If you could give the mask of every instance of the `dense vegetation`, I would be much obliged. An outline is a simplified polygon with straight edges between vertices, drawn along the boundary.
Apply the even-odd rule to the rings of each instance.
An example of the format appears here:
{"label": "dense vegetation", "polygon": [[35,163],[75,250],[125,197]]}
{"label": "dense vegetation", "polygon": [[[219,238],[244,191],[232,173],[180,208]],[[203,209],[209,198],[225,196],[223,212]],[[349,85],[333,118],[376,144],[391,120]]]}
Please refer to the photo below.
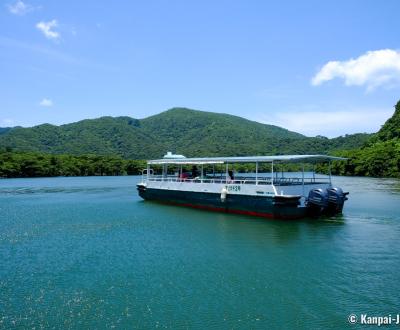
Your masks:
{"label": "dense vegetation", "polygon": [[378,133],[371,137],[369,141],[361,148],[342,151],[336,151],[334,154],[350,158],[348,162],[341,162],[334,164],[333,173],[337,174],[346,175],[371,176],[380,177],[400,177],[400,100],[396,105],[394,114],[383,126]]}
{"label": "dense vegetation", "polygon": [[81,176],[104,175],[122,175],[126,174],[131,175],[140,174],[142,169],[145,168],[145,162],[136,160],[125,160],[120,157],[114,156],[108,156],[86,155],[79,156],[65,155],[56,155],[34,152],[13,152],[10,149],[6,150],[0,150],[0,177],[6,177],[10,178],[17,177],[42,177],[65,176]]}
{"label": "dense vegetation", "polygon": [[175,108],[156,115],[140,120],[124,117],[105,117],[58,126],[45,124],[29,128],[17,127],[0,134],[0,147],[8,147],[18,151],[29,151],[62,154],[82,155],[89,154],[117,156],[127,159],[145,159],[162,157],[166,151],[172,151],[189,157],[198,156],[207,156],[264,155],[271,154],[326,153],[331,151],[352,148],[357,148],[363,145],[369,138],[369,134],[357,134],[331,139],[320,137],[311,138],[276,126],[263,124],[230,115],[198,111],[182,108]]}
{"label": "dense vegetation", "polygon": [[11,127],[2,127],[4,128],[0,127],[0,135],[5,133],[9,131],[10,129],[11,131]]}
{"label": "dense vegetation", "polygon": [[[76,176],[129,175],[139,175],[146,166],[146,161],[142,160],[126,160],[117,156],[108,156],[86,155],[77,156],[67,155],[58,155],[34,152],[14,152],[9,149],[0,149],[0,178],[35,177]],[[246,164],[231,164],[230,168],[237,172],[245,173],[255,171],[255,164],[248,163]],[[297,171],[301,170],[302,166],[298,164],[286,164],[284,165],[275,165],[275,171],[285,170],[286,171]],[[204,173],[225,173],[226,169],[225,165],[217,165],[213,166],[204,166]],[[266,172],[271,172],[271,165],[265,163],[259,165],[259,171]],[[176,166],[170,166],[167,171],[171,174],[176,173],[180,167]],[[155,173],[162,174],[162,166],[151,166]],[[183,171],[188,172],[192,172],[192,165],[183,166]],[[321,171],[327,171],[327,169],[321,169]],[[306,169],[311,170],[312,166]]]}

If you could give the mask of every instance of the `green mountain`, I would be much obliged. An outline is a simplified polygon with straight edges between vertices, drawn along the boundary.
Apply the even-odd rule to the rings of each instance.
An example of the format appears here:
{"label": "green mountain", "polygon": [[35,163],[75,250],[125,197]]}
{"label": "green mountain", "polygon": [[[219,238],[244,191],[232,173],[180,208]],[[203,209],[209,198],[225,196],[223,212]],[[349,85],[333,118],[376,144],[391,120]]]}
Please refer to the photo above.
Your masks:
{"label": "green mountain", "polygon": [[350,158],[347,164],[336,164],[335,173],[345,175],[373,176],[378,177],[400,177],[400,100],[395,106],[395,111],[392,117],[388,119],[379,131],[371,137],[363,147],[356,149],[344,151],[337,151],[336,154]]}
{"label": "green mountain", "polygon": [[399,139],[400,137],[400,102],[399,100],[395,106],[395,111],[391,118],[388,119],[377,134],[376,135],[376,139],[379,141],[389,141],[395,139]]}
{"label": "green mountain", "polygon": [[131,159],[144,159],[161,157],[167,151],[171,151],[189,156],[204,156],[223,155],[227,156],[242,155],[256,155],[302,153],[325,153],[341,149],[358,148],[365,144],[369,138],[369,134],[357,134],[331,139],[320,137],[311,138],[276,126],[263,124],[232,115],[200,111],[183,108],[175,108],[144,119],[135,119],[128,117],[103,117],[96,119],[90,119],[59,126],[44,124],[29,128],[18,127],[6,130],[0,136],[0,147],[7,147],[17,151],[31,151],[58,154],[66,154],[79,155],[87,154],[106,155],[115,155]]}
{"label": "green mountain", "polygon": [[0,127],[0,135],[5,133],[12,129],[11,127],[2,127],[4,128]]}

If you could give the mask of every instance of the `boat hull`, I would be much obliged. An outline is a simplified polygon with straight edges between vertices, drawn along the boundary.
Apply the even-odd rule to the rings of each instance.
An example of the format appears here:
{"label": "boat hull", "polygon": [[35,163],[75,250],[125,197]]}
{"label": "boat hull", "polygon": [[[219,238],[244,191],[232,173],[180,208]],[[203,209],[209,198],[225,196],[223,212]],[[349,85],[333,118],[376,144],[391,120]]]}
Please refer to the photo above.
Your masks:
{"label": "boat hull", "polygon": [[169,204],[184,206],[195,208],[221,212],[241,214],[270,218],[283,219],[298,219],[307,216],[307,208],[299,205],[298,198],[293,198],[285,200],[281,197],[275,198],[275,196],[255,196],[232,194],[227,194],[225,200],[221,199],[221,194],[210,192],[193,192],[187,191],[150,188],[142,185],[137,186],[140,197],[146,200],[151,200]]}

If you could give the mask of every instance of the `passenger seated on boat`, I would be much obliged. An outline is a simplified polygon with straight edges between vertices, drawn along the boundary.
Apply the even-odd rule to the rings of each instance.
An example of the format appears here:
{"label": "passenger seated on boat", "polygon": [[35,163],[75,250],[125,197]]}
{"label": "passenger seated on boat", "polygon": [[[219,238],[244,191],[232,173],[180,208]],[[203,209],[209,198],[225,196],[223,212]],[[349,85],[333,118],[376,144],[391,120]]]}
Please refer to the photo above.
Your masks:
{"label": "passenger seated on boat", "polygon": [[189,178],[190,174],[189,176],[189,173],[185,172],[182,172],[179,176],[179,177],[181,180],[185,180]]}
{"label": "passenger seated on boat", "polygon": [[234,175],[233,177],[233,172],[234,171],[230,170],[228,172],[228,179],[227,177],[228,182],[233,182],[234,179],[235,181]]}
{"label": "passenger seated on boat", "polygon": [[195,164],[192,168],[192,177],[193,179],[199,176],[199,173],[196,165]]}

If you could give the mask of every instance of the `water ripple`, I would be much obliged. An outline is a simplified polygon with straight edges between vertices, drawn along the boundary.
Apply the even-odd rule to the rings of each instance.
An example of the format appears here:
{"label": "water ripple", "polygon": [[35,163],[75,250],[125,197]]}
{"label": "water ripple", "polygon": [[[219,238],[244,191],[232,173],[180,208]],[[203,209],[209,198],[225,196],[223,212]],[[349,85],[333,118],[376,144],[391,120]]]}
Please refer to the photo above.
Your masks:
{"label": "water ripple", "polygon": [[356,178],[337,178],[351,192],[343,216],[291,222],[215,213],[143,202],[137,196],[135,185],[137,177],[98,177],[13,180],[0,180],[0,328],[193,328],[228,329],[279,328],[295,328],[323,328],[342,329],[347,326],[347,316],[351,313],[394,313],[399,305],[400,225],[398,181]]}

